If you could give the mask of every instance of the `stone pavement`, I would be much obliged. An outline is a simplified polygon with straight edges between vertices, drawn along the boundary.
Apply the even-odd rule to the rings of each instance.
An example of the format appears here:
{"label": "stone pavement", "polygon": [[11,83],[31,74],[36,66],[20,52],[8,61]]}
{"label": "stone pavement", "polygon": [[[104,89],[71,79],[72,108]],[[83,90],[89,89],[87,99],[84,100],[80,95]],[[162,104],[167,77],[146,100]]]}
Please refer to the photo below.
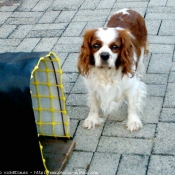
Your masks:
{"label": "stone pavement", "polygon": [[[17,52],[22,51],[35,52],[45,51],[50,52],[51,50],[55,52],[61,60],[62,69],[64,73],[63,78],[67,100],[67,107],[71,121],[71,134],[77,144],[73,153],[64,171],[68,174],[75,174],[124,175],[175,175],[175,0],[82,0],[13,0],[13,3],[4,5],[6,0],[0,0],[0,52]],[[94,28],[105,26],[107,21],[111,15],[120,8],[131,8],[141,13],[145,18],[149,35],[150,51],[146,61],[146,72],[145,79],[148,89],[148,96],[143,119],[144,127],[140,131],[131,133],[125,130],[122,121],[126,119],[125,107],[115,116],[108,116],[105,123],[94,130],[86,130],[81,127],[82,121],[87,115],[89,110],[86,105],[86,91],[76,67],[76,62],[81,43],[84,30]]]}

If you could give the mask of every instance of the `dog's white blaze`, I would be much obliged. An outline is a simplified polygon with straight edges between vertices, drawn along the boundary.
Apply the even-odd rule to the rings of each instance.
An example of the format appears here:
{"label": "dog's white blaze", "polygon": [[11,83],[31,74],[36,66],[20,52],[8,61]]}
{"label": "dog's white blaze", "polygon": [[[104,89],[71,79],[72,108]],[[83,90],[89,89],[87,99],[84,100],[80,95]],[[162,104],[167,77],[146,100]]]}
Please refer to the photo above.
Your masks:
{"label": "dog's white blaze", "polygon": [[123,9],[122,9],[116,12],[115,14],[122,13],[124,14],[122,15],[126,14],[129,15],[129,13],[127,11],[130,9],[125,8]]}
{"label": "dog's white blaze", "polygon": [[99,29],[96,34],[99,39],[104,42],[103,44],[107,45],[116,39],[117,35],[118,37],[116,30],[113,28],[106,28],[108,29],[99,28]]}

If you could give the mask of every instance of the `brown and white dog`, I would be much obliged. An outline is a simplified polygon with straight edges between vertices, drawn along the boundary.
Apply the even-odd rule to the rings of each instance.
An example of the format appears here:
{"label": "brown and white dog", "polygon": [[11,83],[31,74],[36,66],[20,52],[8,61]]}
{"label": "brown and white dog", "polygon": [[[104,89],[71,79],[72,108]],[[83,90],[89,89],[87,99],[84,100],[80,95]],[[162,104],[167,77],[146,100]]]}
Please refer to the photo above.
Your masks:
{"label": "brown and white dog", "polygon": [[115,112],[121,105],[124,100],[126,100],[128,104],[128,119],[126,123],[127,130],[132,131],[139,130],[142,126],[141,118],[144,99],[142,98],[146,96],[146,85],[141,80],[142,75],[144,72],[144,57],[147,53],[147,31],[144,19],[140,14],[135,11],[127,9],[122,9],[115,13],[110,19],[106,27],[89,30],[85,31],[84,39],[78,59],[78,69],[80,74],[84,76],[88,92],[88,105],[90,108],[89,116],[84,120],[83,126],[88,129],[92,128],[104,121],[99,116],[99,109],[101,108],[105,115]]}

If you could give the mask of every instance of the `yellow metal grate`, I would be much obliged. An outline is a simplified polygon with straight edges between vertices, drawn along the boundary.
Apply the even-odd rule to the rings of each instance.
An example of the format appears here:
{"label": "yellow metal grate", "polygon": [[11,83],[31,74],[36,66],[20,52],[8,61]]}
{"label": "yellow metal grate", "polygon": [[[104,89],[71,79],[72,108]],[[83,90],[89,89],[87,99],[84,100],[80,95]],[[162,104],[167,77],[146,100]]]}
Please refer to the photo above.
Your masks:
{"label": "yellow metal grate", "polygon": [[52,52],[50,53],[44,57],[40,58],[31,75],[31,80],[30,85],[33,107],[34,112],[38,133],[40,135],[59,137],[65,137],[70,138],[70,133],[69,118],[67,114],[66,107],[66,99],[64,93],[64,89],[62,81],[62,72],[60,64],[60,59]]}

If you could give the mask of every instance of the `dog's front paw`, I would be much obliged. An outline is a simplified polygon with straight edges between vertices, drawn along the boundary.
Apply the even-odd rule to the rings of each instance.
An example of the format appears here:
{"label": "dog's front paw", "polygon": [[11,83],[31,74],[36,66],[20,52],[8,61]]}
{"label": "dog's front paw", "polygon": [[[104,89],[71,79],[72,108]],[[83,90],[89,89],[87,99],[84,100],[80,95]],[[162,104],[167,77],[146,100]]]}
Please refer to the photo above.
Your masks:
{"label": "dog's front paw", "polygon": [[136,131],[142,128],[143,126],[143,125],[140,119],[138,118],[134,119],[131,119],[127,121],[126,126],[128,131],[133,132],[131,131]]}
{"label": "dog's front paw", "polygon": [[104,122],[104,120],[103,119],[98,117],[99,118],[93,117],[95,118],[91,117],[87,117],[84,121],[82,126],[84,127],[82,128],[91,129],[96,127],[94,126],[97,126]]}

